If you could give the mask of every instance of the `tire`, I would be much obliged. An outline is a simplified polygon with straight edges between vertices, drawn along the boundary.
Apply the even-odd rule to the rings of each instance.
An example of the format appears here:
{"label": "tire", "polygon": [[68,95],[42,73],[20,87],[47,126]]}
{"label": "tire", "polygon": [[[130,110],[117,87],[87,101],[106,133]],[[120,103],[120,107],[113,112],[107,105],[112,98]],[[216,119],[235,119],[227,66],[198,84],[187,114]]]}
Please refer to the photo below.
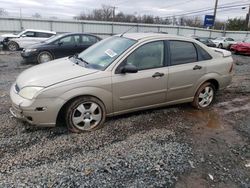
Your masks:
{"label": "tire", "polygon": [[215,96],[216,91],[214,85],[208,82],[204,82],[197,91],[195,95],[192,103],[193,107],[197,108],[198,109],[204,109],[208,107],[213,103]]}
{"label": "tire", "polygon": [[14,41],[10,41],[10,43],[9,41],[7,45],[8,49],[8,50],[13,51],[17,51],[19,49],[19,45],[15,42]]}
{"label": "tire", "polygon": [[76,133],[93,131],[98,129],[102,127],[106,117],[106,113],[104,104],[101,101],[94,97],[87,96],[83,96],[76,99],[69,103],[66,108],[65,115],[65,121],[69,131]]}
{"label": "tire", "polygon": [[222,49],[223,47],[224,46],[220,43],[218,46],[218,48]]}
{"label": "tire", "polygon": [[37,57],[37,61],[39,64],[47,62],[53,60],[53,55],[49,52],[47,51],[43,51],[39,53]]}

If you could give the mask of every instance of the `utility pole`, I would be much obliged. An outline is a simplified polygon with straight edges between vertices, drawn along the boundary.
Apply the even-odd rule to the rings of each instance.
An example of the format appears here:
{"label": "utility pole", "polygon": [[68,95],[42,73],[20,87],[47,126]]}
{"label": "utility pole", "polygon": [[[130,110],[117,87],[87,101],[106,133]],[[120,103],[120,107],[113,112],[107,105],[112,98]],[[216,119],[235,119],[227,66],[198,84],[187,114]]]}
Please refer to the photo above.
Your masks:
{"label": "utility pole", "polygon": [[249,22],[250,14],[250,5],[249,8],[248,12],[246,16],[246,29],[247,31],[250,26]]}
{"label": "utility pole", "polygon": [[115,9],[118,8],[114,6],[113,8],[112,6],[113,11],[112,12],[112,19],[114,23],[115,20]]}
{"label": "utility pole", "polygon": [[21,32],[23,30],[22,19],[22,9],[20,7],[20,26]]}
{"label": "utility pole", "polygon": [[218,4],[218,0],[216,0],[215,4],[214,13],[214,21],[213,30],[215,28],[215,24],[217,11]]}

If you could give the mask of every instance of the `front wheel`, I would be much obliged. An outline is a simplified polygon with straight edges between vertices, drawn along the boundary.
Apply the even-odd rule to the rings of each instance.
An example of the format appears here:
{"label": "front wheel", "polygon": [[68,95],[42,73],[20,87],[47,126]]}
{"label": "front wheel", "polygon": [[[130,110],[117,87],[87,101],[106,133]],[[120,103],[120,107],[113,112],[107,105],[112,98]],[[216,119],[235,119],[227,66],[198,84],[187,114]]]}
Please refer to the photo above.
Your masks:
{"label": "front wheel", "polygon": [[78,133],[81,132],[86,132],[94,130],[101,128],[105,120],[106,112],[105,113],[105,108],[102,102],[97,99],[93,97],[85,96],[86,97],[81,97],[76,99],[68,105],[67,109],[66,110],[65,118],[68,129],[72,132]]}
{"label": "front wheel", "polygon": [[47,51],[43,51],[38,54],[37,60],[39,64],[42,63],[43,63],[53,60],[53,57],[51,53]]}
{"label": "front wheel", "polygon": [[218,48],[222,49],[223,47],[223,45],[221,44],[219,44]]}
{"label": "front wheel", "polygon": [[202,84],[198,90],[197,91],[195,95],[194,99],[192,103],[193,106],[198,109],[202,109],[206,108],[211,105],[214,99],[215,95],[215,88],[212,83],[207,82],[203,84]]}
{"label": "front wheel", "polygon": [[19,45],[15,42],[14,41],[10,41],[7,45],[9,50],[12,51],[17,51],[19,49]]}

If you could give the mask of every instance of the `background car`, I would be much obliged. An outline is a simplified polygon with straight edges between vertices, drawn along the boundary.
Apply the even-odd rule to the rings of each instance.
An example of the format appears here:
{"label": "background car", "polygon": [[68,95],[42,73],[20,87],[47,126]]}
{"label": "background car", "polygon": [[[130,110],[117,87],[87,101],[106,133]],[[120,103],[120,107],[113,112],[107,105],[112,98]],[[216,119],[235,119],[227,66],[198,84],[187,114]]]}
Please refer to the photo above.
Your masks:
{"label": "background car", "polygon": [[64,34],[58,35],[47,40],[30,46],[25,49],[21,52],[21,56],[28,62],[35,62],[42,63],[50,61],[54,59],[55,59],[72,55],[79,53],[86,49],[95,43],[101,40],[102,39],[95,35],[80,33],[66,33],[68,34]]}
{"label": "background car", "polygon": [[250,38],[246,39],[242,42],[235,44],[231,46],[230,50],[237,54],[243,54],[250,55]]}
{"label": "background car", "polygon": [[221,37],[217,38],[211,41],[214,42],[216,45],[216,47],[221,48],[230,49],[230,46],[237,43],[234,39],[226,37]]}
{"label": "background car", "polygon": [[216,47],[216,44],[208,37],[196,37],[193,39],[195,39],[201,42],[209,47]]}
{"label": "background car", "polygon": [[57,34],[55,33],[57,32],[43,30],[39,30],[27,29],[17,34],[7,34],[1,35],[1,42],[3,45],[3,47],[9,49],[10,51],[14,51],[24,47],[47,39]]}

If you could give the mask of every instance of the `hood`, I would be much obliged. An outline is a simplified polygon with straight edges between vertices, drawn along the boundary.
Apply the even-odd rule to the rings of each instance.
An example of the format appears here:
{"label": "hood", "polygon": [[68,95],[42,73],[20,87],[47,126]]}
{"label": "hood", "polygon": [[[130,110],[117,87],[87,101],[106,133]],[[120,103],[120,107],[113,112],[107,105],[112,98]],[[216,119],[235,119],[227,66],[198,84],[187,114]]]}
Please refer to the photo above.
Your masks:
{"label": "hood", "polygon": [[19,37],[19,35],[11,34],[5,34],[1,35],[1,37],[6,38],[15,38]]}
{"label": "hood", "polygon": [[236,45],[242,47],[246,47],[250,48],[250,43],[240,42],[241,43],[237,43]]}
{"label": "hood", "polygon": [[41,41],[34,44],[29,45],[25,48],[30,49],[38,49],[44,46],[48,45],[48,43],[43,42],[46,40],[42,41]]}
{"label": "hood", "polygon": [[26,86],[38,86],[47,87],[64,81],[84,76],[98,72],[98,70],[85,68],[74,63],[70,61],[68,57],[67,58],[63,58],[59,59],[39,65],[33,67],[26,70],[19,75],[16,82],[20,89]]}

